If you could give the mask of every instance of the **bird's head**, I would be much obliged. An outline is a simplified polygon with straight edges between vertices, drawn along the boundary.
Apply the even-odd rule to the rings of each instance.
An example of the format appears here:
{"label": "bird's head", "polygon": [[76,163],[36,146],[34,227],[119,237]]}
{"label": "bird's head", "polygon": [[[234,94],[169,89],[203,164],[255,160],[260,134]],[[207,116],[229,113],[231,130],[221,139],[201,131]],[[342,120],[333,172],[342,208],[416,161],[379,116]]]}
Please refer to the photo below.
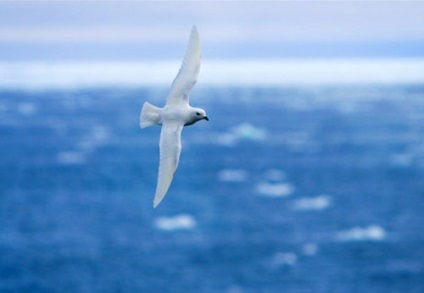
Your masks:
{"label": "bird's head", "polygon": [[201,120],[205,120],[209,121],[208,117],[207,117],[206,113],[203,109],[197,108],[192,108],[192,110],[190,116],[190,121],[186,124],[184,125],[191,125]]}

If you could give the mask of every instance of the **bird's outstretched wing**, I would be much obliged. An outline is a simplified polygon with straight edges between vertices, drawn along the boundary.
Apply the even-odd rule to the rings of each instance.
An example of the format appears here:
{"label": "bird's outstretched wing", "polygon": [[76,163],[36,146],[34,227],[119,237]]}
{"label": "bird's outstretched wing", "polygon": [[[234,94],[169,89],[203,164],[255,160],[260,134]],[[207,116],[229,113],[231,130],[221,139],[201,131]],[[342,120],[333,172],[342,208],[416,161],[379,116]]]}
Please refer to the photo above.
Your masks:
{"label": "bird's outstretched wing", "polygon": [[179,124],[173,123],[164,123],[162,127],[159,146],[160,146],[160,158],[158,178],[156,191],[154,201],[154,208],[161,202],[165,195],[172,181],[175,172],[178,166],[181,149],[181,133],[183,126]]}
{"label": "bird's outstretched wing", "polygon": [[178,104],[188,102],[189,98],[189,94],[191,90],[197,81],[198,76],[200,68],[201,54],[201,48],[199,35],[196,27],[193,26],[190,37],[188,46],[181,66],[177,75],[172,84],[169,94],[167,98],[167,104]]}

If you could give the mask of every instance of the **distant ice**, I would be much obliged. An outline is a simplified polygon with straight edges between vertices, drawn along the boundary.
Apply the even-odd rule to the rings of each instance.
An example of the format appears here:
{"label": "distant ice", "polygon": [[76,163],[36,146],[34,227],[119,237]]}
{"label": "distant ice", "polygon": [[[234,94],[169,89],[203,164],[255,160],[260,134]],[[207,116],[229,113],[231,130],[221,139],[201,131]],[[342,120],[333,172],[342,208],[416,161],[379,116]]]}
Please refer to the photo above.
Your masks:
{"label": "distant ice", "polygon": [[294,187],[292,184],[288,183],[271,183],[267,182],[263,181],[265,182],[259,182],[256,186],[256,190],[259,194],[270,197],[285,197],[293,193],[294,191]]}
{"label": "distant ice", "polygon": [[85,163],[86,161],[84,154],[80,152],[72,151],[63,151],[65,152],[60,152],[57,156],[57,161],[58,163],[66,165],[81,164]]}
{"label": "distant ice", "polygon": [[330,206],[331,202],[329,196],[325,195],[321,195],[319,196],[307,198],[302,198],[293,202],[293,209],[298,210],[321,210],[325,209]]}
{"label": "distant ice", "polygon": [[363,228],[359,227],[355,227],[351,229],[339,232],[335,235],[336,240],[343,241],[365,241],[369,240],[376,241],[382,240],[386,238],[386,234],[385,230],[381,227],[377,225],[372,225]]}
{"label": "distant ice", "polygon": [[242,169],[224,169],[220,171],[219,170],[218,176],[219,180],[223,182],[243,182],[247,180],[248,175],[247,171],[246,171]]}
{"label": "distant ice", "polygon": [[265,140],[268,134],[265,128],[258,127],[253,125],[249,123],[244,123],[237,126],[230,128],[227,132],[220,134],[217,138],[217,142],[222,145],[231,146],[235,145],[238,141],[242,140],[251,141],[260,141]]}
{"label": "distant ice", "polygon": [[196,227],[196,223],[195,219],[191,216],[187,214],[181,214],[173,217],[161,217],[155,220],[155,227],[162,230],[172,231],[175,230],[190,230]]}
{"label": "distant ice", "polygon": [[[285,59],[267,60],[223,60],[205,61],[202,70],[202,85],[226,86],[230,85],[237,86],[249,85],[274,86],[308,84],[337,84],[420,83],[424,82],[424,59],[307,59],[289,60]],[[146,60],[134,62],[104,62],[98,61],[76,62],[0,62],[0,88],[22,88],[33,89],[90,87],[107,86],[124,86],[167,85],[173,78],[174,70],[178,69],[180,61],[153,61]]]}

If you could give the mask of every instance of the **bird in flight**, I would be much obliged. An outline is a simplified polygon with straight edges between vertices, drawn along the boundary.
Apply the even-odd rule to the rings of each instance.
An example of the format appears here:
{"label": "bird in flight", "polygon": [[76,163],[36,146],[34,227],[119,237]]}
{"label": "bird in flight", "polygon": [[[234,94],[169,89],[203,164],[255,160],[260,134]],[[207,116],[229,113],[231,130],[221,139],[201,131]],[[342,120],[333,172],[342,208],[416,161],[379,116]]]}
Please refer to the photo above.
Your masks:
{"label": "bird in flight", "polygon": [[191,107],[189,104],[189,95],[191,90],[197,81],[200,68],[201,54],[201,48],[199,36],[197,28],[193,26],[191,32],[189,41],[182,64],[176,77],[173,82],[164,107],[160,108],[146,102],[143,105],[140,116],[140,127],[143,128],[155,125],[162,125],[159,144],[160,152],[160,158],[157,185],[153,205],[155,209],[166,194],[169,188],[178,165],[181,151],[181,133],[184,126],[189,126],[203,119],[209,121],[205,111],[200,108]]}

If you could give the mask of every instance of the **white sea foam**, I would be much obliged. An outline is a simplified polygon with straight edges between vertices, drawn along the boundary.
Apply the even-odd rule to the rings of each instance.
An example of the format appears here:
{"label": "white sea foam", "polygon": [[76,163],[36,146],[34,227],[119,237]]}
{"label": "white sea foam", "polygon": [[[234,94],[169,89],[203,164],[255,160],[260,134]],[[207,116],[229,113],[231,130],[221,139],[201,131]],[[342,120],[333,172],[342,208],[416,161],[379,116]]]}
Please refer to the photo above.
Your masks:
{"label": "white sea foam", "polygon": [[272,260],[273,264],[279,266],[283,265],[287,265],[291,266],[295,264],[297,261],[297,256],[295,253],[291,252],[279,252],[274,255]]}
{"label": "white sea foam", "polygon": [[195,219],[191,216],[187,214],[181,214],[173,217],[160,217],[155,220],[155,227],[162,230],[172,231],[175,230],[190,230],[196,227],[196,223]]}
{"label": "white sea foam", "polygon": [[354,228],[336,233],[335,238],[336,240],[343,241],[365,241],[369,240],[374,241],[378,241],[382,240],[386,238],[386,231],[381,227],[377,225],[371,225],[367,227],[354,227]]}
{"label": "white sea foam", "polygon": [[67,165],[82,164],[86,162],[86,159],[83,153],[74,151],[63,151],[65,152],[60,152],[57,156],[57,162],[61,164]]}
{"label": "white sea foam", "polygon": [[31,103],[27,102],[23,102],[19,104],[18,105],[18,112],[23,115],[28,116],[29,116],[33,115],[36,111],[37,110],[35,105]]}
{"label": "white sea foam", "polygon": [[220,171],[219,170],[218,176],[219,180],[223,182],[243,182],[247,180],[248,175],[247,171],[246,171],[242,169],[224,169]]}
{"label": "white sea foam", "polygon": [[267,138],[268,133],[267,133],[266,129],[259,127],[253,125],[249,123],[243,123],[241,124],[230,128],[227,132],[219,134],[216,141],[217,143],[228,146],[233,146],[238,142],[242,140],[251,141],[261,141]]}
{"label": "white sea foam", "polygon": [[110,132],[109,128],[106,127],[101,125],[98,125],[91,127],[86,135],[84,135],[80,142],[79,142],[77,146],[78,148],[83,150],[84,151],[91,151],[102,145],[106,144],[110,137]]}
{"label": "white sea foam", "polygon": [[302,198],[295,201],[293,203],[292,208],[296,210],[321,210],[325,209],[329,207],[331,203],[330,197],[326,195],[321,195],[319,196],[307,198]]}
{"label": "white sea foam", "polygon": [[[276,60],[205,60],[201,71],[202,85],[255,85],[274,86],[300,84],[329,84],[352,83],[357,84],[394,83],[424,83],[424,59],[316,59],[290,60],[278,59]],[[180,65],[180,61],[150,61],[139,61],[117,62],[100,62],[96,61],[82,62],[4,62],[0,63],[0,88],[64,88],[110,86],[169,85]]]}
{"label": "white sea foam", "polygon": [[398,167],[409,167],[414,161],[415,154],[411,151],[403,153],[398,153],[391,155],[390,159],[390,163],[395,166]]}
{"label": "white sea foam", "polygon": [[386,265],[386,269],[388,272],[409,273],[415,274],[420,273],[423,271],[423,263],[419,261],[409,260],[393,260]]}
{"label": "white sea foam", "polygon": [[6,102],[2,101],[0,101],[0,112],[4,112],[8,111],[9,107],[7,106]]}
{"label": "white sea foam", "polygon": [[236,284],[234,284],[230,285],[226,290],[226,293],[243,293],[244,291],[242,287],[241,286]]}
{"label": "white sea foam", "polygon": [[231,128],[230,132],[234,135],[239,139],[254,140],[264,140],[267,136],[267,132],[264,128],[258,127],[255,126],[249,123],[244,123],[242,124]]}
{"label": "white sea foam", "polygon": [[293,185],[289,183],[275,183],[263,182],[259,182],[256,186],[256,190],[259,194],[270,197],[285,197],[293,193],[295,189]]}
{"label": "white sea foam", "polygon": [[318,246],[314,243],[307,243],[302,246],[302,250],[303,254],[308,256],[312,256],[316,254],[318,250]]}

